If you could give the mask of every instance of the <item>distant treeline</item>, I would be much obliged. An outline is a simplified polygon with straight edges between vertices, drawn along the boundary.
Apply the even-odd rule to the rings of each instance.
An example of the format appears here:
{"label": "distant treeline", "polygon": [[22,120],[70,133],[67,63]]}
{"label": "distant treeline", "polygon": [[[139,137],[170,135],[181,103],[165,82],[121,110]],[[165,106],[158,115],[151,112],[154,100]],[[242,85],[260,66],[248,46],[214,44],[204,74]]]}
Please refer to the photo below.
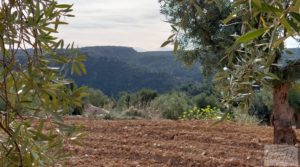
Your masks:
{"label": "distant treeline", "polygon": [[87,70],[87,75],[72,77],[78,85],[83,85],[102,90],[106,94],[110,96],[117,97],[121,91],[134,92],[144,88],[152,89],[160,93],[167,92],[187,83],[193,83],[201,81],[202,79],[199,68],[199,63],[190,68],[182,66],[184,65],[174,57],[172,52],[138,52],[131,48],[123,47],[111,47],[88,47],[79,49],[80,53],[87,56],[87,60],[85,63]]}

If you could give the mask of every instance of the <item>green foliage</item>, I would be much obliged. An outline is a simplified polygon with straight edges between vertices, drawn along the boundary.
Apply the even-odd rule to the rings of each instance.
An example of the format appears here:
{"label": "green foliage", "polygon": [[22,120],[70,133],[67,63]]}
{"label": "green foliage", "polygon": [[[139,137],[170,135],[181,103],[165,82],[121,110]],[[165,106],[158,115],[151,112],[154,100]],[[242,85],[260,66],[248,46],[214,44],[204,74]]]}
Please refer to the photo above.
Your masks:
{"label": "green foliage", "polygon": [[163,118],[170,119],[178,119],[181,114],[185,111],[191,107],[191,103],[188,96],[186,94],[178,92],[171,92],[173,93],[164,94],[155,99],[151,102],[151,107],[153,107],[155,109],[159,110],[160,113],[162,113]]}
{"label": "green foliage", "polygon": [[[226,48],[232,45],[235,39],[230,35],[239,33],[240,25],[236,24],[229,26],[225,26],[221,24],[223,20],[227,18],[232,11],[231,2],[230,0],[223,0],[213,1],[203,0],[199,1],[193,0],[184,0],[180,1],[176,0],[159,0],[161,7],[161,13],[165,15],[168,22],[171,23],[172,30],[172,34],[162,46],[173,43],[178,58],[187,64],[191,64],[200,61],[203,66],[202,71],[206,74],[208,74],[216,71],[215,67],[220,67],[220,60],[223,58]],[[232,19],[236,21],[238,19]]]}
{"label": "green foliage", "polygon": [[209,95],[209,94],[202,93],[200,94],[193,97],[192,96],[192,100],[194,104],[195,105],[199,108],[203,108],[207,106],[220,107],[221,105],[218,98],[214,95],[213,94]]}
{"label": "green foliage", "polygon": [[290,105],[291,105],[296,113],[300,112],[300,84],[298,83],[294,85],[289,91],[288,97]]}
{"label": "green foliage", "polygon": [[130,107],[130,106],[134,106],[138,108],[143,108],[149,105],[151,101],[157,97],[158,95],[159,94],[155,91],[150,89],[142,89],[134,93],[130,94],[126,92],[122,92],[118,101],[118,108],[122,109],[126,109]]}
{"label": "green foliage", "polygon": [[223,114],[219,108],[214,107],[212,108],[211,106],[207,106],[204,108],[199,108],[195,107],[184,112],[183,112],[179,118],[182,119],[186,119],[190,120],[197,119],[207,119],[220,120],[223,116]]}
{"label": "green foliage", "polygon": [[156,91],[148,89],[141,89],[141,90],[137,92],[134,95],[133,93],[132,100],[132,104],[135,105],[140,105],[141,107],[146,106],[154,99],[158,96],[158,93]]}
{"label": "green foliage", "polygon": [[131,95],[127,92],[121,92],[120,95],[117,106],[118,106],[118,108],[122,110],[122,109],[126,109],[130,107],[132,102],[131,101]]}
{"label": "green foliage", "polygon": [[1,135],[0,144],[0,166],[20,167],[27,166],[52,166],[59,165],[60,161],[67,156],[63,149],[66,143],[71,144],[77,143],[76,139],[81,136],[76,127],[64,124],[61,115],[69,113],[71,107],[80,106],[82,98],[86,95],[84,88],[79,88],[71,91],[69,86],[72,82],[64,78],[64,74],[70,70],[74,73],[85,73],[85,69],[83,65],[84,57],[74,50],[73,45],[66,47],[64,53],[58,52],[63,48],[64,44],[63,40],[59,40],[53,35],[58,32],[58,27],[63,24],[62,18],[71,16],[72,5],[66,4],[60,4],[55,0],[39,1],[17,0],[10,1],[1,1],[0,12],[0,49],[1,53],[0,76],[0,97],[4,103],[3,111],[1,111],[0,122],[0,131]]}
{"label": "green foliage", "polygon": [[256,92],[251,106],[250,106],[248,114],[251,116],[253,116],[262,121],[261,122],[261,123],[266,124],[270,124],[271,122],[271,118],[273,102],[272,95],[272,91],[266,90],[261,90],[257,92]]}
{"label": "green foliage", "polygon": [[205,82],[198,84],[187,84],[180,87],[176,90],[187,93],[187,95],[191,97],[191,102],[192,100],[193,104],[199,108],[205,108],[206,106],[210,106],[222,108],[221,106],[220,99],[221,96],[219,92],[215,91],[213,87],[212,82],[211,80],[206,80]]}
{"label": "green foliage", "polygon": [[111,103],[111,101],[109,97],[104,94],[101,90],[96,90],[92,88],[90,88],[87,90],[88,96],[84,99],[85,103],[90,104],[94,105],[92,106],[100,107],[102,108],[110,103]]}
{"label": "green foliage", "polygon": [[234,113],[234,121],[242,124],[253,124],[257,125],[261,124],[261,120],[255,116],[254,115],[250,115],[249,113],[241,111],[237,111],[235,112]]}
{"label": "green foliage", "polygon": [[299,13],[300,4],[296,0],[292,0],[288,2],[281,0],[277,0],[272,2],[259,2],[262,4],[257,4],[258,1],[251,1],[251,3],[245,1],[239,2],[233,2],[232,6],[237,6],[232,14],[241,18],[243,22],[247,22],[248,24],[242,24],[241,35],[237,39],[235,43],[232,47],[228,48],[225,56],[228,62],[226,70],[221,71],[217,74],[216,81],[221,89],[224,91],[224,101],[228,107],[235,102],[240,104],[241,107],[249,107],[253,100],[255,93],[254,87],[259,87],[263,89],[271,87],[276,84],[293,82],[298,77],[292,73],[294,73],[297,60],[292,61],[292,63],[286,66],[282,62],[284,55],[284,41],[291,36],[297,36],[299,33],[297,20],[291,14],[296,11]]}
{"label": "green foliage", "polygon": [[191,84],[193,83],[191,83],[182,85],[178,88],[175,90],[180,92],[184,92],[188,95],[191,96],[195,96],[202,93],[207,94],[217,94],[214,90],[211,80],[206,80],[200,83]]}
{"label": "green foliage", "polygon": [[118,98],[120,92],[126,91],[127,92],[135,92],[141,89],[146,88],[154,90],[160,93],[164,93],[172,90],[179,85],[201,81],[202,76],[199,73],[199,67],[196,65],[190,68],[184,67],[181,62],[177,61],[173,56],[173,53],[169,51],[153,52],[138,52],[131,48],[123,47],[106,47],[85,47],[79,49],[80,53],[87,55],[86,67],[88,72],[87,75],[72,77],[78,85],[83,85],[99,89],[108,96]]}
{"label": "green foliage", "polygon": [[234,121],[239,123],[250,124],[259,124],[262,122],[256,116],[248,114],[247,112],[238,111],[234,112],[229,112],[225,113],[220,110],[219,108],[208,106],[204,107],[206,108],[199,108],[195,107],[188,110],[184,112],[180,115],[179,119],[188,120],[198,120],[202,119],[215,120],[217,121],[222,119],[224,118],[227,120]]}
{"label": "green foliage", "polygon": [[[235,104],[247,110],[253,102],[255,92],[255,88],[268,89],[273,85],[282,82],[291,82],[300,77],[299,76],[296,69],[300,62],[296,60],[289,62],[287,66],[283,65],[281,61],[284,49],[284,41],[290,37],[295,37],[299,35],[299,20],[298,18],[300,5],[299,0],[293,0],[287,1],[283,0],[267,1],[248,1],[244,0],[240,1],[206,0],[202,1],[190,0],[176,1],[160,0],[162,7],[162,12],[168,16],[167,19],[171,24],[173,33],[168,40],[168,43],[179,41],[180,47],[189,51],[182,51],[179,49],[178,53],[183,52],[194,52],[198,54],[185,54],[183,60],[200,60],[209,67],[213,67],[217,73],[214,80],[218,87],[223,97],[223,102],[230,111]],[[215,56],[200,53],[206,50],[213,52]],[[174,51],[179,47],[174,44]]]}

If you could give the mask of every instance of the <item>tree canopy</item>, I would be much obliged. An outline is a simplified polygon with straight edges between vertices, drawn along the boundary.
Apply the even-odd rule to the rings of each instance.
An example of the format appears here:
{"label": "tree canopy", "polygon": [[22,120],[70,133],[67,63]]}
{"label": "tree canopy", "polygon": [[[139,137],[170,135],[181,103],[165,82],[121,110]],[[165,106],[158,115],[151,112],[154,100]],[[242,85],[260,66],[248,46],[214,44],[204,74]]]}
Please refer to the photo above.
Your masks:
{"label": "tree canopy", "polygon": [[[211,47],[210,43],[203,43],[209,34],[211,38],[215,37],[212,33],[202,32],[203,28],[211,24],[211,19],[204,20],[200,18],[209,18],[209,14],[219,12],[210,12],[211,6],[215,6],[215,10],[223,11],[227,11],[227,6],[230,10],[225,19],[221,19],[215,23],[221,27],[236,27],[239,29],[234,34],[234,39],[232,43],[228,42],[227,48],[223,51],[216,47],[211,48],[217,53],[223,55],[211,63],[206,66],[215,67],[219,64],[215,80],[223,96],[223,101],[226,107],[231,110],[234,105],[244,109],[249,107],[257,90],[262,89],[273,89],[274,111],[273,110],[274,139],[274,143],[283,143],[294,144],[296,136],[291,127],[292,112],[288,102],[287,95],[291,82],[295,81],[299,76],[296,69],[300,63],[296,61],[289,62],[287,66],[283,66],[281,62],[284,52],[288,52],[284,45],[285,40],[291,37],[298,37],[300,29],[300,0],[285,0],[265,1],[251,0],[227,1],[227,3],[221,0],[174,0],[166,9],[171,12],[161,12],[168,14],[177,11],[181,8],[183,15],[176,15],[176,19],[170,20],[173,32],[175,32],[162,46],[170,43],[174,43],[174,51],[177,51],[180,46],[188,50],[201,50],[201,48]],[[190,30],[185,27],[190,27],[200,32],[201,40],[190,42],[197,43],[200,48],[194,47],[189,48],[180,41],[182,37],[190,39]],[[193,13],[194,19],[189,18],[187,14],[191,10],[185,10],[185,5],[190,6],[189,8],[198,11]],[[161,1],[163,10],[168,3]],[[231,39],[232,35],[225,34],[225,39]],[[205,60],[200,54],[193,56]],[[194,24],[188,24],[191,20],[195,20]],[[208,7],[204,5],[206,3],[212,5]],[[193,34],[195,38],[198,36]]]}
{"label": "tree canopy", "polygon": [[[271,2],[251,1],[251,4],[247,1],[226,1],[220,0],[208,1],[210,0],[198,1],[194,0],[190,1],[180,0],[166,1],[160,0],[162,9],[161,12],[167,16],[167,21],[171,23],[173,33],[170,37],[162,46],[172,43],[174,44],[174,50],[180,53],[183,49],[186,53],[193,52],[193,60],[200,59],[207,68],[219,68],[215,81],[221,84],[223,93],[229,92],[228,101],[238,101],[245,100],[256,90],[255,87],[262,87],[270,85],[270,81],[285,79],[288,70],[289,74],[289,79],[296,79],[295,70],[292,66],[296,68],[297,62],[293,62],[283,68],[280,60],[284,49],[284,41],[290,37],[296,37],[299,33],[299,1],[277,1]],[[184,60],[190,60],[189,54],[182,54]],[[211,51],[215,55],[205,54],[206,51]],[[214,59],[210,63],[207,59]]]}
{"label": "tree canopy", "polygon": [[210,1],[189,1],[185,0],[181,1],[175,0],[159,0],[161,7],[161,13],[166,16],[166,21],[172,24],[172,34],[162,46],[164,46],[172,42],[174,43],[174,48],[177,52],[177,57],[182,60],[187,64],[192,64],[198,61],[200,61],[203,66],[203,73],[209,74],[215,70],[216,65],[213,69],[209,64],[215,64],[221,60],[224,55],[226,48],[232,45],[235,39],[230,35],[236,34],[240,34],[240,24],[234,24],[230,26],[220,23],[229,16],[232,11],[231,0],[222,0],[217,3]]}

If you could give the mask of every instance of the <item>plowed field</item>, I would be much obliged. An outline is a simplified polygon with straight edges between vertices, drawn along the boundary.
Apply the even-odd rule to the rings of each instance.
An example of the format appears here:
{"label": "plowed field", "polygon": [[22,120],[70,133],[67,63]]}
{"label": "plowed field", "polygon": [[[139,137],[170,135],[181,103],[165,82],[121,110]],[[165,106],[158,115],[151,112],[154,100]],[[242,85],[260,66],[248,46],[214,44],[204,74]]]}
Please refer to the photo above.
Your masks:
{"label": "plowed field", "polygon": [[211,126],[213,122],[201,121],[150,121],[144,120],[122,121],[113,121],[95,120],[76,118],[68,119],[69,123],[83,124],[88,135],[83,140],[84,147],[67,147],[75,154],[66,164],[66,166],[79,167],[108,166],[184,166],[217,167],[224,166],[229,167],[238,166],[263,166],[264,144],[272,144],[272,128],[263,126],[246,125],[242,125],[234,123],[224,123],[217,126]]}

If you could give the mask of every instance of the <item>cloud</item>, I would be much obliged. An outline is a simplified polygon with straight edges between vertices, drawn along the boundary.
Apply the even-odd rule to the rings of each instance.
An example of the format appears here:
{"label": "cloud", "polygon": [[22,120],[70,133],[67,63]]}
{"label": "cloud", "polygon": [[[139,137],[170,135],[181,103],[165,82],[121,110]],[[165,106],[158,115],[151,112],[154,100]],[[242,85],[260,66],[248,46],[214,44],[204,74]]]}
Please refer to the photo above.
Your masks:
{"label": "cloud", "polygon": [[[290,37],[291,38],[288,38],[285,42],[286,47],[289,48],[299,48],[300,46],[299,42],[294,39]],[[300,38],[298,37],[297,37],[298,39]]]}
{"label": "cloud", "polygon": [[163,16],[159,12],[159,4],[157,0],[76,0],[58,0],[62,3],[69,3],[74,4],[74,10],[75,18],[69,18],[66,20],[70,23],[68,26],[64,26],[61,30],[60,37],[64,38],[68,42],[74,41],[76,43],[80,46],[101,45],[114,45],[131,46],[137,48],[141,48],[145,50],[157,50],[163,41],[167,38],[170,33],[170,29],[168,24],[162,21]]}

